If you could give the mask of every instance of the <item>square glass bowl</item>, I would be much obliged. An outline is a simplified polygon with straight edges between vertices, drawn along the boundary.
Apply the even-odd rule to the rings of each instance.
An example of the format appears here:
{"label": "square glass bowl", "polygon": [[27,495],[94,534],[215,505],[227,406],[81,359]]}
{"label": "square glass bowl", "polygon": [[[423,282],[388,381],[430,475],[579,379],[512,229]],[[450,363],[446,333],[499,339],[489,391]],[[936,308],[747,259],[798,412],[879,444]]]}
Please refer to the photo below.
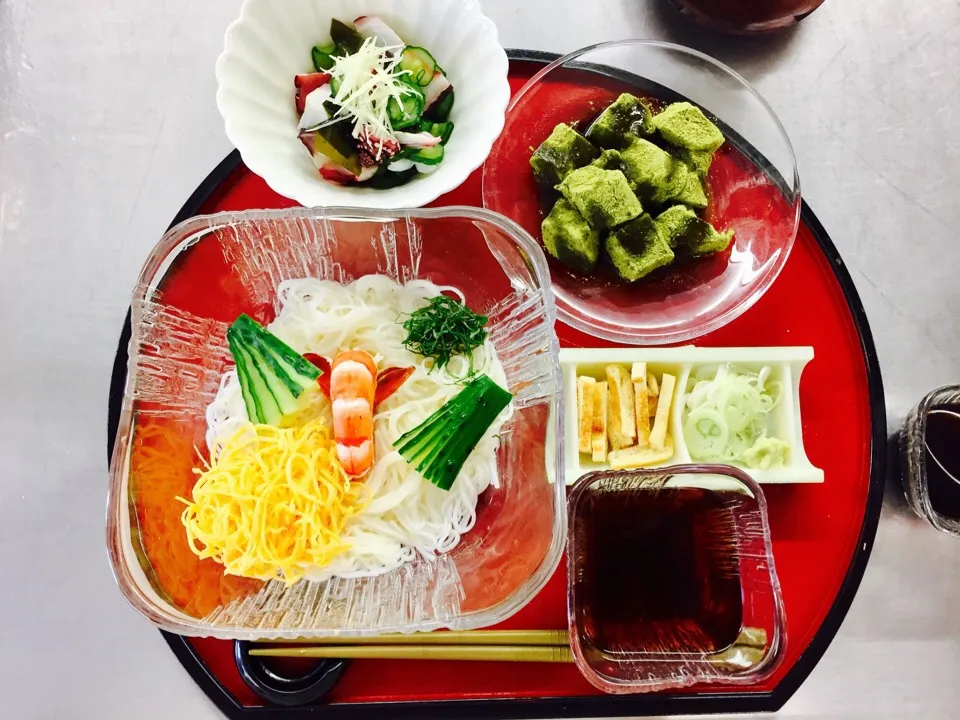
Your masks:
{"label": "square glass bowl", "polygon": [[704,683],[751,684],[767,678],[781,661],[786,641],[782,595],[774,567],[765,499],[759,486],[741,470],[722,465],[678,465],[664,469],[594,472],[579,479],[569,496],[568,585],[568,619],[571,644],[577,666],[591,684],[605,692],[619,694],[650,692]]}
{"label": "square glass bowl", "polygon": [[[554,310],[545,259],[536,242],[514,223],[480,208],[452,207],[431,210],[375,211],[341,208],[233,212],[193,218],[168,231],[148,258],[132,298],[132,334],[120,425],[111,463],[106,542],[117,582],[128,601],[157,626],[178,634],[243,639],[372,635],[381,633],[474,628],[498,623],[524,606],[548,580],[561,558],[566,529],[565,490],[562,474],[563,415]],[[474,525],[451,552],[432,559],[421,558],[390,573],[370,578],[337,578],[321,583],[302,580],[291,587],[227,576],[213,560],[199,561],[190,551],[179,518],[184,506],[176,497],[189,497],[204,444],[205,410],[232,362],[225,340],[225,329],[242,311],[267,322],[277,309],[277,284],[289,278],[316,277],[345,283],[376,272],[404,283],[421,279],[461,289],[472,310],[489,315],[488,327],[514,396],[514,413],[503,429],[497,456],[499,480],[479,497]]]}

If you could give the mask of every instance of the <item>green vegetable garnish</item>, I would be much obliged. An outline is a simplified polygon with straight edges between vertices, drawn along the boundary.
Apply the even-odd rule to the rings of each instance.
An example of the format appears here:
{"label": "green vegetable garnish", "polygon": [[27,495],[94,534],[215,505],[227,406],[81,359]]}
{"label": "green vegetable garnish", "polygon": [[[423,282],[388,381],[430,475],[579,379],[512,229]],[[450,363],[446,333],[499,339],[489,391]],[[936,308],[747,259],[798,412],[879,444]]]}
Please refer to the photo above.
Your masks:
{"label": "green vegetable garnish", "polygon": [[445,491],[450,489],[468,457],[500,413],[511,402],[512,394],[498,385],[486,375],[479,375],[460,392],[414,429],[401,436],[394,444],[400,455],[427,480]]}
{"label": "green vegetable garnish", "polygon": [[298,411],[302,405],[300,399],[304,390],[315,387],[320,371],[301,355],[246,314],[241,314],[228,330],[227,335],[230,351],[234,359],[249,420],[255,423],[280,425],[285,417]]}
{"label": "green vegetable garnish", "polygon": [[446,296],[437,296],[430,299],[426,306],[413,312],[402,325],[408,334],[402,345],[412,352],[435,360],[435,367],[442,369],[457,355],[470,355],[475,348],[482,346],[489,334],[485,328],[488,318],[473,312],[462,303]]}

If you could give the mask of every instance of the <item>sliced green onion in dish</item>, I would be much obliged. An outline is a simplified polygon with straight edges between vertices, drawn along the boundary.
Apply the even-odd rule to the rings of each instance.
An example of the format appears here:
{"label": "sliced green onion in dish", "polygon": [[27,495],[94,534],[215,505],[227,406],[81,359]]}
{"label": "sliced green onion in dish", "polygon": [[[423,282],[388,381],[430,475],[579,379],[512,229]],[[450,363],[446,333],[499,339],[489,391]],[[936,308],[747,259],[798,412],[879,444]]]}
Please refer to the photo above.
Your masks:
{"label": "sliced green onion in dish", "polygon": [[769,435],[769,415],[776,406],[780,391],[779,383],[769,381],[770,367],[764,367],[758,372],[744,371],[727,364],[719,367],[712,379],[700,378],[687,395],[683,426],[684,440],[691,457],[696,460],[739,464],[751,469],[768,469],[785,465],[789,460],[789,443]]}

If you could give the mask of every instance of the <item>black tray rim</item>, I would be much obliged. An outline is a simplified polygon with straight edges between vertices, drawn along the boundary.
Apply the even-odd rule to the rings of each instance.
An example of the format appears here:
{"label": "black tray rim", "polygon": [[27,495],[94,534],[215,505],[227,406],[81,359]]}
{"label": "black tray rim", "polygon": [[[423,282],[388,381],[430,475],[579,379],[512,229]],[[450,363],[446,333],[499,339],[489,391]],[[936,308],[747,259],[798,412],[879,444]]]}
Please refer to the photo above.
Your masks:
{"label": "black tray rim", "polygon": [[[854,321],[866,367],[871,419],[870,478],[867,501],[857,546],[834,602],[804,653],[773,690],[768,692],[700,693],[693,695],[609,695],[562,697],[326,704],[297,707],[246,707],[214,675],[186,637],[160,630],[167,644],[191,678],[229,720],[288,720],[320,716],[337,720],[372,720],[386,715],[396,719],[424,720],[454,716],[481,720],[530,719],[569,717],[607,717],[774,712],[782,707],[814,669],[839,630],[856,595],[871,554],[880,517],[887,473],[887,433],[884,391],[877,352],[864,307],[850,273],[824,227],[804,199],[800,216],[830,264]],[[131,336],[131,317],[129,309],[122,329],[112,371],[108,402],[107,452],[109,461],[116,438],[127,371],[128,347]],[[168,229],[198,214],[204,205],[243,162],[236,148],[225,157],[192,193],[171,222]],[[547,64],[561,57],[557,53],[520,49],[506,49],[510,61]]]}

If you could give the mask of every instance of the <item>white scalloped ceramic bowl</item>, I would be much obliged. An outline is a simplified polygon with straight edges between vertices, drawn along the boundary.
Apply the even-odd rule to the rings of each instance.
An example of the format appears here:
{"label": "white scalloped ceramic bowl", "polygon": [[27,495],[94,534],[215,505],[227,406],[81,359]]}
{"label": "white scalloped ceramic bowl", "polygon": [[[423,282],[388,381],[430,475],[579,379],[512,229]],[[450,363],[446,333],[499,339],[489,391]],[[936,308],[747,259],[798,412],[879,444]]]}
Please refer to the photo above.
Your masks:
{"label": "white scalloped ceramic bowl", "polygon": [[[218,108],[224,119],[227,136],[240,152],[244,163],[275,191],[308,207],[341,205],[388,209],[422,206],[460,185],[485,159],[501,131],[510,94],[507,57],[498,40],[496,25],[482,14],[478,0],[244,0],[240,16],[226,31],[224,50],[216,64]],[[311,47],[328,39],[331,18],[349,22],[362,15],[380,15],[407,43],[426,47],[440,63],[455,88],[456,98],[451,118],[456,126],[439,169],[392,190],[338,186],[322,180],[297,136],[298,119],[294,106],[294,75],[312,71]]]}

